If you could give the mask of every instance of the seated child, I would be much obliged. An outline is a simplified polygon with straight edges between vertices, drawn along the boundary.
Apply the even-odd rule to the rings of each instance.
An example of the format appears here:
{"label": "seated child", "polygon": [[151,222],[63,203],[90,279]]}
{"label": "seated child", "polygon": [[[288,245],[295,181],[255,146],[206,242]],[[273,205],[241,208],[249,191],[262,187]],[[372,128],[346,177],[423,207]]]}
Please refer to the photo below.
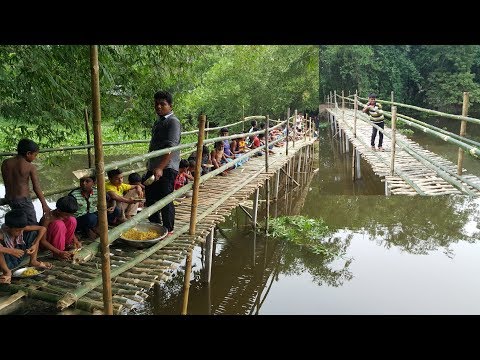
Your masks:
{"label": "seated child", "polygon": [[[133,204],[139,202],[131,198],[126,198],[123,194],[127,191],[133,188],[136,189],[136,198],[143,198],[143,190],[140,184],[135,185],[127,184],[123,183],[123,176],[120,169],[115,169],[107,172],[109,180],[105,184],[105,189],[111,201],[115,201],[115,207],[118,208],[122,211],[120,203]],[[125,217],[121,217],[116,220],[121,223],[127,220]]]}
{"label": "seated child", "polygon": [[10,283],[12,274],[11,269],[17,267],[27,255],[30,257],[29,265],[47,268],[52,268],[52,263],[38,261],[37,258],[40,240],[45,236],[46,231],[45,227],[36,225],[27,225],[27,214],[22,209],[15,209],[5,213],[5,222],[0,229],[0,268],[3,274],[0,278],[0,283]]}
{"label": "seated child", "polygon": [[81,247],[81,244],[75,234],[75,230],[77,225],[77,220],[73,215],[78,211],[78,204],[75,198],[71,196],[65,196],[58,199],[56,203],[56,209],[45,215],[44,215],[39,223],[47,228],[47,234],[41,241],[41,246],[52,252],[53,257],[64,260],[72,259],[73,255],[69,250]]}
{"label": "seated child", "polygon": [[174,182],[174,190],[178,190],[179,188],[183,186],[187,183],[189,179],[193,181],[193,177],[187,173],[189,165],[188,161],[184,159],[183,158],[180,162],[179,166],[179,170]]}
{"label": "seated child", "polygon": [[[212,164],[209,151],[207,146],[203,144],[202,151],[202,156],[201,165],[202,171],[201,175],[203,175],[209,172],[211,166],[207,166]],[[192,152],[188,159],[188,161],[192,160],[196,161],[196,151],[195,151],[193,152]],[[192,174],[193,176],[194,168],[193,170]]]}
{"label": "seated child", "polygon": [[[214,165],[213,169],[217,169],[227,162],[227,158],[225,156],[223,149],[224,149],[224,145],[222,141],[217,141],[219,142],[215,142],[215,147],[213,151],[212,149],[211,156],[212,164]],[[226,176],[226,171],[228,170],[225,170],[219,175]]]}
{"label": "seated child", "polygon": [[[83,177],[80,180],[80,187],[73,190],[68,194],[76,199],[78,205],[78,209],[74,215],[77,221],[76,231],[93,240],[99,236],[97,224],[98,224],[98,213],[97,208],[98,198],[97,189],[95,185],[96,177],[92,175]],[[110,212],[107,216],[110,221],[113,216]]]}
{"label": "seated child", "polygon": [[[123,202],[119,204],[122,211],[122,215],[121,218],[129,219],[133,216],[137,214],[139,207],[143,207],[143,202],[136,202],[132,204],[128,204]],[[136,172],[129,175],[128,179],[129,185],[134,186],[140,186],[143,191],[145,187],[142,183],[142,179],[140,175]],[[138,192],[138,188],[133,188],[133,187],[124,193],[123,197],[127,199],[135,199],[139,198]]]}

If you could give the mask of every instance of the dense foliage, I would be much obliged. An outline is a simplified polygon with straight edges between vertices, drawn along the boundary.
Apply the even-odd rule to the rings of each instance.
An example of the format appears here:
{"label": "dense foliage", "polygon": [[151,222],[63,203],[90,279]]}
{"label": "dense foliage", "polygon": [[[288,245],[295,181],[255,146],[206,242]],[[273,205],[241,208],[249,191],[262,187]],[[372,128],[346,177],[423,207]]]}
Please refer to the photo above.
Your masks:
{"label": "dense foliage", "polygon": [[[153,94],[160,89],[170,91],[174,97],[174,108],[186,131],[196,127],[198,114],[205,112],[210,121],[220,125],[239,120],[244,110],[245,115],[269,115],[274,118],[282,116],[288,107],[303,109],[316,109],[318,105],[318,46],[117,46],[99,46],[102,122],[112,124],[121,139],[148,137],[148,132],[155,116],[153,106]],[[19,138],[29,137],[39,142],[42,148],[86,143],[83,136],[76,136],[84,132],[84,110],[91,107],[90,55],[88,46],[40,45],[36,46],[18,45],[12,46],[0,46],[0,120],[7,136],[1,139],[3,151],[13,150]]]}
{"label": "dense foliage", "polygon": [[472,111],[478,112],[480,99],[480,45],[384,45],[332,45],[330,46],[320,46],[320,98],[324,99],[328,92],[334,90],[354,93],[357,88],[360,96],[365,97],[370,92],[375,92],[383,99],[389,99],[391,91],[394,91],[395,99],[400,102],[424,106],[430,108],[459,113],[461,109],[462,95],[464,91],[470,92],[470,101],[473,106]]}

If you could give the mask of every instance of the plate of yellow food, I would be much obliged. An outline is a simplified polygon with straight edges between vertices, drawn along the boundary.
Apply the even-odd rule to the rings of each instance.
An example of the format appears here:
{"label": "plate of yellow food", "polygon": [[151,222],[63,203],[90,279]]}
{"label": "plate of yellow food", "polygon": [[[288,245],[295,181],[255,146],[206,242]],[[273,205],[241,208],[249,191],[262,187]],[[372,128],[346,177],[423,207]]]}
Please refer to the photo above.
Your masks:
{"label": "plate of yellow food", "polygon": [[126,231],[121,234],[119,239],[124,243],[130,246],[137,248],[144,248],[149,247],[155,244],[166,237],[169,234],[166,228],[159,224],[147,222],[141,222],[130,229]]}
{"label": "plate of yellow food", "polygon": [[27,266],[29,267],[22,267],[12,272],[12,277],[19,278],[24,278],[37,276],[45,271],[45,268],[32,266]]}

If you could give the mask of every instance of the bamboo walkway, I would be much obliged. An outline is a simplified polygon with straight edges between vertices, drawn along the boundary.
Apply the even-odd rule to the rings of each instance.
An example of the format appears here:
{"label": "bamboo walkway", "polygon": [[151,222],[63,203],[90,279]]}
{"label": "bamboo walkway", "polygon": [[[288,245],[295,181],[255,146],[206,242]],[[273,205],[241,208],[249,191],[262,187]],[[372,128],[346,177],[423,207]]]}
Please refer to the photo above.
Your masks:
{"label": "bamboo walkway", "polygon": [[[383,141],[383,147],[386,151],[374,151],[370,146],[372,127],[370,123],[357,119],[356,126],[356,139],[353,135],[354,119],[354,109],[328,108],[328,112],[335,117],[340,128],[346,134],[348,139],[371,166],[376,175],[384,177],[389,193],[399,195],[436,195],[463,194],[467,191],[474,195],[480,195],[479,191],[461,180],[470,182],[476,185],[480,185],[480,178],[474,175],[464,174],[460,176],[459,182],[463,191],[438,175],[436,171],[432,170],[400,147],[397,140],[401,140],[423,156],[432,160],[455,175],[457,171],[457,165],[428,150],[396,131],[397,144],[395,154],[395,174],[391,177],[390,172],[391,150],[391,139],[385,135]],[[356,114],[366,120],[367,116],[359,110]],[[391,136],[391,129],[385,126],[385,132]],[[378,133],[375,143],[378,144]]]}
{"label": "bamboo walkway", "polygon": [[[117,276],[112,277],[113,310],[115,314],[122,314],[140,309],[148,296],[147,291],[157,283],[165,282],[175,276],[174,270],[183,263],[189,251],[195,246],[196,242],[203,242],[213,226],[224,221],[226,216],[241,202],[248,198],[256,189],[263,186],[265,181],[282,169],[303,147],[311,145],[314,140],[306,139],[295,141],[295,146],[290,142],[288,158],[285,154],[286,146],[273,148],[276,154],[269,156],[269,172],[265,173],[265,156],[254,157],[240,167],[232,171],[226,176],[217,176],[200,185],[196,231],[194,236],[188,235],[190,216],[191,198],[184,199],[176,208],[175,233],[162,241],[163,247],[144,260],[139,262]],[[0,290],[12,292],[23,291],[30,297],[56,303],[59,309],[63,309],[65,302],[77,288],[91,285],[91,290],[83,296],[74,299],[76,308],[94,313],[103,313],[103,301],[101,277],[101,258],[99,252],[95,257],[88,262],[77,264],[48,259],[53,263],[54,267],[35,277],[23,279],[12,279],[12,285],[0,285]],[[137,250],[115,242],[110,247],[110,258],[112,271],[137,257],[147,250]]]}

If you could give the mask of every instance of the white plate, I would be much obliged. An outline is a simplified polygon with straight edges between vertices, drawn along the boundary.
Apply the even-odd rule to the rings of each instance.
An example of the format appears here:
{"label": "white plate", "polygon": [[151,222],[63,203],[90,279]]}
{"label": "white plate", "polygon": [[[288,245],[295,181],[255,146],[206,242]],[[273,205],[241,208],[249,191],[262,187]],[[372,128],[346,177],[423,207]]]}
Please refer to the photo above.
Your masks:
{"label": "white plate", "polygon": [[[27,267],[23,267],[16,270],[12,273],[12,277],[19,278],[33,277],[38,275],[44,272],[47,269],[40,267],[29,266]],[[28,276],[23,275],[24,272],[29,269],[33,269],[37,270],[38,273],[33,275],[26,275]]]}

